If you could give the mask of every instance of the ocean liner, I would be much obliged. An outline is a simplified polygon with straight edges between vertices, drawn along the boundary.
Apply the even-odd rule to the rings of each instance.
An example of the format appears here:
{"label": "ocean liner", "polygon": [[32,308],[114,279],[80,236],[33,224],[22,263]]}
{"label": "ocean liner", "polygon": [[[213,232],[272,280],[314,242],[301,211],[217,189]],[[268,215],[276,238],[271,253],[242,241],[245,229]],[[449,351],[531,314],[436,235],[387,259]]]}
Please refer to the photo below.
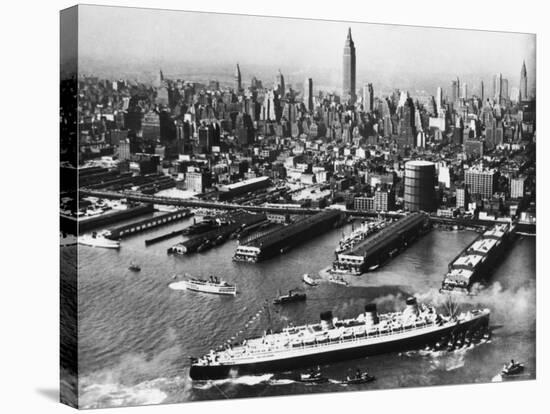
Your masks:
{"label": "ocean liner", "polygon": [[312,324],[288,327],[277,333],[267,333],[260,337],[248,339],[233,345],[228,344],[200,358],[191,358],[190,378],[194,380],[218,379],[237,376],[290,370],[298,368],[396,351],[420,348],[442,340],[447,341],[457,338],[482,332],[488,329],[490,310],[476,310],[445,316],[438,314],[433,306],[418,305],[415,297],[407,298],[405,311],[383,314],[377,314],[376,304],[365,305],[365,312],[352,319],[340,320],[333,318],[331,311],[321,313],[321,322]]}

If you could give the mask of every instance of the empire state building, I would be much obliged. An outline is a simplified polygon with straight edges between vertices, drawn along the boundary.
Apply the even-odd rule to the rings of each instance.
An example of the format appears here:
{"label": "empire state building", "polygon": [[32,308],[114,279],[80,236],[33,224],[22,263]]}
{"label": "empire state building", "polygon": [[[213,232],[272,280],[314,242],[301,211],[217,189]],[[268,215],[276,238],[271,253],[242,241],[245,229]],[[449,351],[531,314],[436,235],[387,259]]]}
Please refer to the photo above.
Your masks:
{"label": "empire state building", "polygon": [[355,47],[351,33],[351,28],[349,28],[344,48],[343,59],[343,84],[342,97],[344,101],[349,101],[354,104],[356,97],[356,60]]}

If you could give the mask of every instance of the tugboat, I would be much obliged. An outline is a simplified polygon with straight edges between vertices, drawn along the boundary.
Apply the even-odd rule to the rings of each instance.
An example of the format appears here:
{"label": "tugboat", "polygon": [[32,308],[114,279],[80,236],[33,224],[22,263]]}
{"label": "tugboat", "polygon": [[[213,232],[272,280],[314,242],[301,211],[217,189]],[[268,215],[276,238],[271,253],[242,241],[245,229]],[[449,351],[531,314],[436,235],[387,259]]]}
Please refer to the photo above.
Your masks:
{"label": "tugboat", "polygon": [[328,378],[324,377],[321,372],[319,367],[315,370],[313,368],[309,370],[309,372],[305,374],[302,373],[296,380],[299,382],[308,383],[323,383],[328,382]]}
{"label": "tugboat", "polygon": [[141,267],[139,265],[132,262],[128,268],[130,271],[137,272],[141,271]]}
{"label": "tugboat", "polygon": [[209,293],[223,295],[236,295],[236,285],[232,285],[225,281],[220,279],[216,276],[210,276],[209,280],[192,278],[178,282],[170,283],[169,288],[176,290],[185,290],[185,289],[198,292]]}
{"label": "tugboat", "polygon": [[348,376],[345,380],[339,382],[340,384],[345,385],[350,385],[361,384],[371,382],[375,380],[375,377],[370,375],[366,372],[362,373],[358,368],[354,377],[352,377]]}
{"label": "tugboat", "polygon": [[288,294],[284,295],[280,295],[276,298],[273,300],[273,304],[279,305],[283,305],[289,303],[297,302],[301,301],[305,301],[307,297],[305,293],[298,292],[292,291],[294,290],[289,290]]}
{"label": "tugboat", "polygon": [[303,274],[302,279],[303,282],[308,285],[313,287],[318,286],[319,282],[311,277],[309,274]]}
{"label": "tugboat", "polygon": [[512,359],[509,364],[506,364],[503,368],[500,374],[501,375],[503,379],[508,378],[519,375],[519,374],[523,373],[524,369],[525,368],[523,364],[516,362]]}

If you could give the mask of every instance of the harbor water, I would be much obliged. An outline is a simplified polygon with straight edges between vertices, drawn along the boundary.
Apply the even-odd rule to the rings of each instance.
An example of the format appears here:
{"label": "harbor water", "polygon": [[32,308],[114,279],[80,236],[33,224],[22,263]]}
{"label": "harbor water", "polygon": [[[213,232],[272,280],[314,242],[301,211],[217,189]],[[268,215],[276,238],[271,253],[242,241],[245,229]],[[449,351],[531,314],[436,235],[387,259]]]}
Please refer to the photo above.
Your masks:
{"label": "harbor water", "polygon": [[[300,278],[305,272],[315,276],[334,260],[334,250],[343,232],[350,234],[351,225],[332,230],[278,257],[256,264],[231,261],[237,241],[232,240],[207,251],[186,256],[168,255],[165,250],[183,238],[177,237],[146,247],[145,239],[185,227],[191,219],[123,239],[120,251],[73,245],[62,249],[62,260],[73,260],[78,253],[79,392],[81,405],[88,408],[179,402],[202,400],[452,384],[490,382],[511,357],[526,364],[523,380],[535,378],[535,242],[535,237],[519,236],[495,269],[490,284],[476,296],[458,298],[460,308],[484,307],[491,308],[492,340],[450,352],[413,351],[387,354],[322,366],[323,374],[332,379],[340,381],[359,367],[376,376],[377,380],[367,384],[345,386],[331,382],[323,384],[308,385],[292,380],[299,372],[277,373],[206,382],[193,382],[188,377],[190,356],[200,356],[231,339],[260,335],[267,329],[279,329],[287,325],[316,322],[321,311],[330,310],[339,318],[355,317],[367,302],[376,302],[380,313],[403,309],[405,298],[414,294],[421,302],[434,304],[444,311],[445,297],[438,292],[449,261],[477,236],[473,231],[450,231],[434,229],[376,271],[351,279],[353,286],[322,283],[316,287],[305,287]],[[198,277],[218,276],[237,285],[238,295],[226,297],[169,289],[174,274],[186,274]],[[303,288],[307,294],[307,301],[280,307],[264,306],[278,294],[294,288]],[[140,273],[127,270],[131,262],[141,265]]]}

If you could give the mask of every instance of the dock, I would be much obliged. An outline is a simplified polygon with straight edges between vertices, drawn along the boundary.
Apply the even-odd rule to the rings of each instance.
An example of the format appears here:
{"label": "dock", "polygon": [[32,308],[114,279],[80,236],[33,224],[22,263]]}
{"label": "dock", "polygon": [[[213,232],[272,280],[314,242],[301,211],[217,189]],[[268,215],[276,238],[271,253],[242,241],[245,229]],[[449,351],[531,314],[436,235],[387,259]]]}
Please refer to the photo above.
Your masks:
{"label": "dock", "polygon": [[203,251],[223,243],[233,234],[237,234],[248,227],[260,223],[267,222],[267,218],[265,214],[256,214],[243,211],[238,211],[229,214],[224,217],[221,225],[213,229],[196,235],[167,249],[167,254],[188,254]]}
{"label": "dock", "polygon": [[169,224],[173,222],[187,218],[193,214],[189,209],[180,209],[176,211],[167,213],[135,222],[115,227],[108,229],[109,233],[109,238],[116,240],[161,226]]}
{"label": "dock", "polygon": [[153,204],[139,204],[139,205],[122,210],[113,211],[99,215],[86,218],[78,218],[78,228],[79,234],[102,227],[115,223],[145,215],[154,212]]}
{"label": "dock", "polygon": [[235,261],[256,262],[285,252],[297,245],[313,238],[341,224],[345,221],[345,214],[338,210],[332,210],[328,209],[311,216],[300,219],[294,223],[252,236],[242,242],[237,248],[233,258]]}
{"label": "dock", "polygon": [[359,275],[366,272],[377,268],[386,261],[394,256],[402,249],[409,245],[420,236],[430,230],[431,226],[429,217],[426,213],[416,212],[408,215],[391,223],[365,239],[346,250],[337,253],[331,272],[336,273]]}
{"label": "dock", "polygon": [[499,253],[505,248],[512,237],[515,233],[515,225],[508,223],[499,223],[488,229],[476,238],[457,255],[453,259],[448,266],[448,271],[443,280],[441,291],[456,291],[468,293],[474,283],[480,281],[491,273],[492,268],[499,258]]}

